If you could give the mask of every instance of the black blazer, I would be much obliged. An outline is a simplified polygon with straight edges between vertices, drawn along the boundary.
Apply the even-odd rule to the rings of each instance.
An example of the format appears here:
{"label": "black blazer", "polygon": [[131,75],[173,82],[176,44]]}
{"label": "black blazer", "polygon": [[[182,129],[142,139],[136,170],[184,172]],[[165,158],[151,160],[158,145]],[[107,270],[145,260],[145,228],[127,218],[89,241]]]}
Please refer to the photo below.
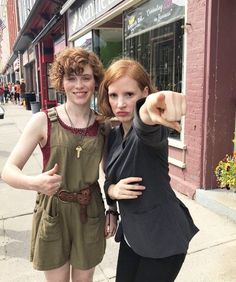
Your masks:
{"label": "black blazer", "polygon": [[108,137],[107,154],[107,158],[105,164],[105,173],[106,177],[104,187],[107,198],[108,204],[114,203],[109,197],[107,193],[108,188],[111,184],[115,184],[120,180],[124,178],[133,176],[138,177],[142,177],[142,183],[146,188],[141,196],[136,199],[118,201],[121,217],[121,221],[115,239],[119,242],[123,233],[132,249],[138,254],[145,257],[159,258],[187,252],[188,246],[191,239],[199,230],[194,224],[190,214],[186,207],[175,195],[170,185],[170,181],[168,165],[168,128],[159,125],[151,126],[144,124],[139,117],[138,113],[140,107],[143,103],[145,99],[140,99],[137,104],[133,125],[124,139],[122,125],[112,129]]}

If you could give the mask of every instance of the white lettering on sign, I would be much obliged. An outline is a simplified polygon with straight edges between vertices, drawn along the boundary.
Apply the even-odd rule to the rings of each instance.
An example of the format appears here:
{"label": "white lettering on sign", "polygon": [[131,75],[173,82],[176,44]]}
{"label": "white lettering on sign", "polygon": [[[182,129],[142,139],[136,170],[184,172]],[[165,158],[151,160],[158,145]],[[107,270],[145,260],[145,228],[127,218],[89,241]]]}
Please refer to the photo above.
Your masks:
{"label": "white lettering on sign", "polygon": [[122,1],[112,0],[97,0],[96,2],[95,0],[96,6],[96,14],[98,13],[99,15],[102,11],[103,12],[112,7],[117,3],[121,2]]}
{"label": "white lettering on sign", "polygon": [[74,33],[84,27],[84,26],[103,14],[107,11],[112,8],[117,4],[123,1],[124,0],[100,0],[92,1],[94,0],[90,0],[85,2],[85,3],[71,11],[71,13],[68,13],[69,31],[70,35]]}
{"label": "white lettering on sign", "polygon": [[98,11],[98,13],[101,12],[101,11],[106,9],[106,5],[108,1],[104,0],[98,0],[97,3],[96,7],[96,11]]}
{"label": "white lettering on sign", "polygon": [[[90,2],[83,4],[76,10],[73,12],[72,19],[72,23],[71,27],[73,32],[77,31],[78,29],[84,26],[92,20],[95,16],[95,10],[94,3],[90,1]],[[70,21],[70,18],[69,19]]]}
{"label": "white lettering on sign", "polygon": [[83,6],[83,4],[79,10],[78,8],[78,15],[79,21],[79,25],[83,25],[87,22],[94,17],[95,14],[94,7],[93,3],[91,3],[86,7]]}
{"label": "white lettering on sign", "polygon": [[149,16],[154,13],[159,13],[157,12],[161,13],[163,10],[163,5],[157,5],[157,6],[147,10],[147,16]]}

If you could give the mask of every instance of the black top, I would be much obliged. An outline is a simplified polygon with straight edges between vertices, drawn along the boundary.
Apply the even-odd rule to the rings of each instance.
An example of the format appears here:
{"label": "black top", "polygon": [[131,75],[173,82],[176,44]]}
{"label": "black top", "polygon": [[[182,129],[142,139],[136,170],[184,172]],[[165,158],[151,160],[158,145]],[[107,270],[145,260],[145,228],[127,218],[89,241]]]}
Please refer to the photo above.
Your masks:
{"label": "black top", "polygon": [[119,180],[129,177],[142,177],[142,181],[140,184],[146,187],[142,195],[136,199],[124,200],[119,200],[119,205],[121,216],[121,221],[116,236],[116,240],[120,241],[123,231],[133,250],[140,255],[146,257],[159,258],[187,252],[189,242],[194,235],[198,232],[198,228],[194,224],[187,208],[175,195],[170,185],[170,181],[168,165],[168,128],[160,125],[156,125],[152,126],[144,124],[139,117],[139,109],[146,99],[140,99],[137,104],[133,123],[127,135],[123,138],[123,129],[121,125],[112,129],[108,137],[107,156],[105,167],[106,178],[104,187],[107,198],[108,204],[112,204],[112,201],[107,194],[108,187],[112,184],[116,184]]}

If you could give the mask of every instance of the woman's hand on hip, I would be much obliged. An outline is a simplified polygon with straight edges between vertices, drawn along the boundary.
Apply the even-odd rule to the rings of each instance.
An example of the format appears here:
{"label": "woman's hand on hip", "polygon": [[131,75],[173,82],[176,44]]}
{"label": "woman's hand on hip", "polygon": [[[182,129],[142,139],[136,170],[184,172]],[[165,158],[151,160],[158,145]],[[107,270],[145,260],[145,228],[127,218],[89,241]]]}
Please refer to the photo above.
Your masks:
{"label": "woman's hand on hip", "polygon": [[146,188],[138,183],[142,181],[142,178],[138,177],[129,177],[127,178],[121,179],[117,184],[113,184],[109,186],[108,190],[108,194],[111,199],[121,200],[124,199],[135,199],[142,195],[142,191]]}

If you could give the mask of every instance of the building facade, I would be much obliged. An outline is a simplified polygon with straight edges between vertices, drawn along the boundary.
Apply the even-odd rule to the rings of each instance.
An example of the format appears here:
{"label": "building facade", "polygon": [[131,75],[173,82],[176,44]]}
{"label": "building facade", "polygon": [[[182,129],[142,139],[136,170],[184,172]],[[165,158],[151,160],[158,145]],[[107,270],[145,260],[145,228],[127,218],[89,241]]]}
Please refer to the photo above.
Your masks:
{"label": "building facade", "polygon": [[[214,171],[216,164],[228,153],[232,153],[234,149],[232,141],[235,130],[236,96],[236,63],[234,59],[234,52],[236,45],[235,31],[236,27],[236,2],[232,0],[151,0],[147,1],[137,0],[86,0],[80,1],[71,0],[61,1],[59,6],[50,1],[43,5],[37,0],[27,20],[27,25],[21,33],[31,38],[21,51],[23,55],[23,66],[27,77],[35,73],[36,89],[40,96],[41,105],[44,109],[65,101],[62,93],[58,93],[51,87],[48,78],[48,70],[58,52],[67,46],[82,47],[94,51],[101,59],[105,67],[116,57],[129,56],[141,62],[150,74],[153,83],[158,90],[166,89],[182,92],[187,96],[187,115],[181,120],[182,130],[181,134],[172,129],[169,139],[169,158],[172,187],[192,198],[198,189],[213,189],[217,187]],[[23,42],[15,42],[14,52],[18,52]],[[96,108],[96,93],[91,105]],[[44,14],[43,18],[35,15]]]}

